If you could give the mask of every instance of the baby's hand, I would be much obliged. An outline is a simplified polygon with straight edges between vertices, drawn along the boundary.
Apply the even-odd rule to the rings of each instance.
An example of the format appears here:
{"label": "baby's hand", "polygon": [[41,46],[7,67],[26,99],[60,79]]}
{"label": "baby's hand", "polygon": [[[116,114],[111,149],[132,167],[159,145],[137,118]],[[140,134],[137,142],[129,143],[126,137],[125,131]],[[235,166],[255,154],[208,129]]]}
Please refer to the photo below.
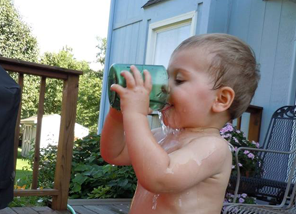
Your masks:
{"label": "baby's hand", "polygon": [[142,114],[146,116],[150,112],[149,107],[149,95],[152,88],[151,77],[150,73],[146,70],[144,70],[144,76],[145,81],[144,81],[140,72],[133,64],[130,68],[133,74],[127,71],[124,71],[120,74],[126,79],[126,88],[123,88],[122,86],[115,84],[111,86],[111,90],[119,94],[120,98],[120,102],[121,110],[123,114],[128,113],[138,113]]}

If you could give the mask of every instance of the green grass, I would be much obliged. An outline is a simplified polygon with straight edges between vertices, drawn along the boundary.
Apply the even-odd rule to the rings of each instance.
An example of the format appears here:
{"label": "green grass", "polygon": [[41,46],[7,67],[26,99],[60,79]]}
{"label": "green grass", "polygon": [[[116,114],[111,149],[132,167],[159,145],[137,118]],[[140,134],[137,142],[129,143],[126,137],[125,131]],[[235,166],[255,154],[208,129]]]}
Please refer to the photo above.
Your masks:
{"label": "green grass", "polygon": [[[18,150],[17,162],[16,171],[16,176],[15,183],[18,187],[22,187],[26,184],[26,189],[29,189],[31,185],[32,181],[32,175],[33,173],[31,167],[27,158],[22,157],[21,152],[22,151],[19,147]],[[31,197],[15,197],[11,203],[10,202],[9,207],[21,207],[42,206],[46,206],[49,197],[48,197],[29,196]]]}
{"label": "green grass", "polygon": [[21,156],[21,150],[19,147],[18,150],[17,162],[16,171],[16,178],[15,180],[17,185],[20,186],[27,185],[31,185],[27,182],[31,180],[32,174],[33,173],[30,165],[28,159]]}

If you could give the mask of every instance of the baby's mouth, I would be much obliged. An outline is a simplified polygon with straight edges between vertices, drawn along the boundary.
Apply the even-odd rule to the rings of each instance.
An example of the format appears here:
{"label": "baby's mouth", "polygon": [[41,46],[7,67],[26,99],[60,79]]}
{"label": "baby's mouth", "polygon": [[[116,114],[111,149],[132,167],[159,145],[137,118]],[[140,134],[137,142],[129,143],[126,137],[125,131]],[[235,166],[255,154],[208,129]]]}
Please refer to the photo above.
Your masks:
{"label": "baby's mouth", "polygon": [[173,107],[173,105],[172,105],[168,103],[167,103],[163,109],[160,111],[163,113]]}

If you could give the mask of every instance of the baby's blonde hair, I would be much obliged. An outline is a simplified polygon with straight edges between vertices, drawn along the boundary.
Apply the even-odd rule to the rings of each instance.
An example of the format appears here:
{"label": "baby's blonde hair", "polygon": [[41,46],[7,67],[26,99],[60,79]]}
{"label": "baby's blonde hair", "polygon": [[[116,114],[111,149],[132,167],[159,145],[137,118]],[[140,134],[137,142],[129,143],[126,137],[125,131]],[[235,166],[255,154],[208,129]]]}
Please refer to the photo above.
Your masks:
{"label": "baby's blonde hair", "polygon": [[214,85],[213,89],[217,89],[226,86],[231,87],[235,93],[235,97],[233,102],[228,111],[230,115],[230,119],[234,119],[240,116],[248,107],[253,97],[259,81],[260,77],[259,71],[253,50],[245,43],[236,37],[228,34],[220,34],[208,34],[193,36],[185,40],[177,47],[173,53],[173,55],[178,52],[190,48],[202,48],[207,53],[212,56],[212,60],[210,63],[209,71],[214,81]]}

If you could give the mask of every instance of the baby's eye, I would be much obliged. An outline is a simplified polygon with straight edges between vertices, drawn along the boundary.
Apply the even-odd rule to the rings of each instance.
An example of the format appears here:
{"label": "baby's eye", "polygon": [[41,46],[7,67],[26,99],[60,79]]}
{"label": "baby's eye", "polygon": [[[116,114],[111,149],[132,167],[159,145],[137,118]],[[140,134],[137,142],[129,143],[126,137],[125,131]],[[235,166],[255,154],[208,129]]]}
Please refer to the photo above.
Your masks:
{"label": "baby's eye", "polygon": [[179,79],[175,79],[176,86],[177,85],[179,85],[185,82],[184,80]]}

